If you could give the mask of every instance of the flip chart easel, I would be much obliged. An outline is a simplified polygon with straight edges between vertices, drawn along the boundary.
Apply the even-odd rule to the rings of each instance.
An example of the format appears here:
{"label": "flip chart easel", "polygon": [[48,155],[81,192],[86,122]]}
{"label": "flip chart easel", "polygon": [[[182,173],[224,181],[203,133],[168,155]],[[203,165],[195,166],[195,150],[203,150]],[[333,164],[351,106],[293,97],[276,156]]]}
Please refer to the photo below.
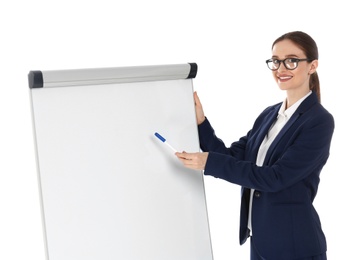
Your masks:
{"label": "flip chart easel", "polygon": [[163,144],[153,135],[159,131],[180,151],[199,151],[199,145],[194,106],[192,80],[197,74],[197,63],[183,64],[48,71],[29,71],[29,84],[37,164],[47,260],[142,260],[212,260],[212,253],[202,172],[184,168],[170,149]]}

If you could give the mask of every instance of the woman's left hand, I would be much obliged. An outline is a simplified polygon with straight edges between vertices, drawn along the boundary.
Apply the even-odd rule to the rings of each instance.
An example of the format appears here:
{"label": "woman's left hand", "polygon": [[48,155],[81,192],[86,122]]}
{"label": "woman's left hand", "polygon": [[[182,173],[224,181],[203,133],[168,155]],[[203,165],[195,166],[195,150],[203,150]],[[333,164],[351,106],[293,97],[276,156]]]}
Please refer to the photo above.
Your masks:
{"label": "woman's left hand", "polygon": [[208,152],[199,152],[193,153],[181,152],[183,153],[178,152],[174,154],[178,157],[178,158],[184,165],[186,167],[191,169],[200,170],[204,170],[207,160],[208,156]]}

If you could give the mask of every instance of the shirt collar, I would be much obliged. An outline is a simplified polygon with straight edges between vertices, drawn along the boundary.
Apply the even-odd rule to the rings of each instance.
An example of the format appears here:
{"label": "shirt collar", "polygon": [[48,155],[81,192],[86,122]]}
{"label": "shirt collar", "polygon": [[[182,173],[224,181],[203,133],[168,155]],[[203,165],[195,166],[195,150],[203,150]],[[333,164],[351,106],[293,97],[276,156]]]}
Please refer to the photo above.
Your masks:
{"label": "shirt collar", "polygon": [[280,116],[284,116],[286,118],[290,118],[296,110],[299,107],[303,100],[304,100],[312,93],[311,89],[310,92],[305,95],[305,96],[300,99],[290,107],[289,108],[285,110],[286,102],[286,98],[283,102],[279,110],[278,115]]}

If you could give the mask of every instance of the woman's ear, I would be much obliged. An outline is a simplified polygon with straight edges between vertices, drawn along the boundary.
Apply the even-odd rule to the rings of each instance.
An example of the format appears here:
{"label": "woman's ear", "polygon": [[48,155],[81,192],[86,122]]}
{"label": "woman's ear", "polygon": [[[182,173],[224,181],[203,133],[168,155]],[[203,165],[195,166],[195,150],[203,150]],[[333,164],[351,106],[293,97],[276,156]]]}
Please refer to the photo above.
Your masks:
{"label": "woman's ear", "polygon": [[316,70],[318,66],[318,60],[315,60],[311,62],[310,70],[309,71],[309,75],[310,75],[316,72]]}

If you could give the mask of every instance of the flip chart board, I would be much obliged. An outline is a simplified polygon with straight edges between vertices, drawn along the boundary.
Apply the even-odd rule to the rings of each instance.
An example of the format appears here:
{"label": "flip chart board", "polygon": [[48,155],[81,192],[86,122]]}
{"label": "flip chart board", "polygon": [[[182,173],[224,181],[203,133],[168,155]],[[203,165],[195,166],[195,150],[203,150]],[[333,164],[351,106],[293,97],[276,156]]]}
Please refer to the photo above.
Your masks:
{"label": "flip chart board", "polygon": [[197,63],[182,64],[48,71],[30,71],[28,76],[29,82],[35,144],[47,259],[52,260],[142,260],[212,260],[212,253],[202,172],[184,168],[171,150],[153,134],[158,132],[179,151],[200,151],[193,97],[193,79],[197,73]]}

